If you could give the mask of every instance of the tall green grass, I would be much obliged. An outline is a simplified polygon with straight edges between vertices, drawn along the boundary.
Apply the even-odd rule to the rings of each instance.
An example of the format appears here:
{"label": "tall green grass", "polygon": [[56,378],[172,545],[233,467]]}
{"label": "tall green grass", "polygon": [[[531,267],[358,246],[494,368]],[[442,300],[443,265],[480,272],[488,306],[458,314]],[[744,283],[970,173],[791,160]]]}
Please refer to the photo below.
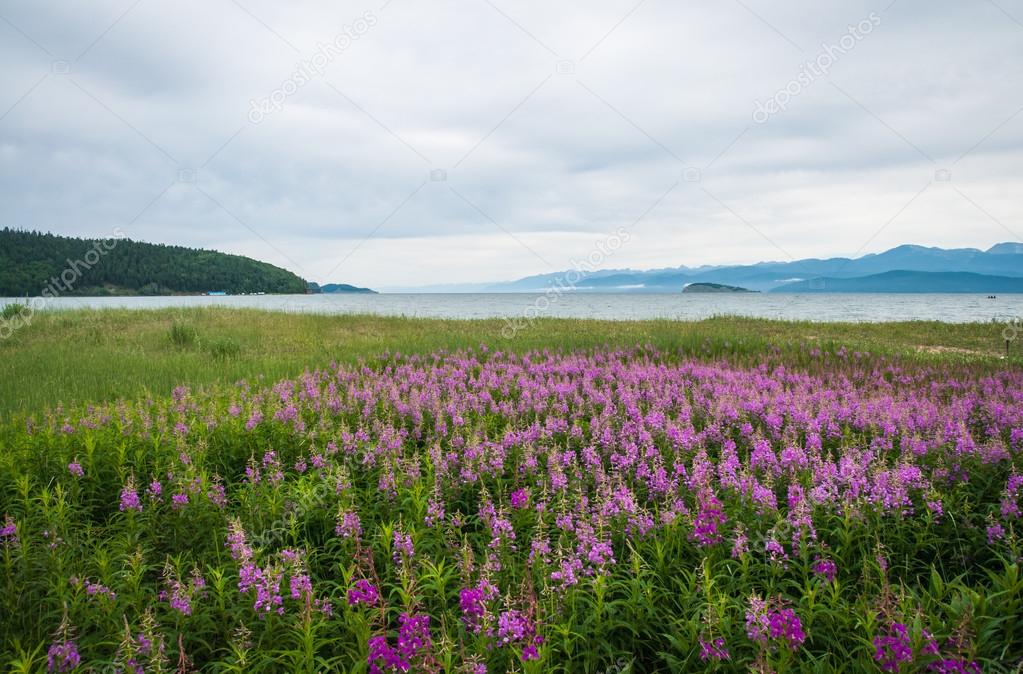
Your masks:
{"label": "tall green grass", "polygon": [[[73,406],[121,398],[168,394],[177,385],[203,386],[247,379],[275,380],[335,361],[348,362],[386,352],[421,353],[486,344],[489,348],[519,352],[537,349],[567,349],[645,344],[709,356],[755,354],[771,347],[794,352],[808,344],[901,355],[942,363],[969,361],[1005,365],[1001,326],[990,324],[956,324],[917,322],[875,324],[794,322],[728,317],[689,322],[667,320],[615,321],[540,319],[511,338],[503,337],[504,320],[449,320],[353,315],[335,316],[281,313],[244,309],[194,308],[149,310],[81,310],[34,313],[31,322],[0,342],[0,417],[35,412],[58,405]],[[1011,364],[1022,363],[1020,344],[1013,342]]]}

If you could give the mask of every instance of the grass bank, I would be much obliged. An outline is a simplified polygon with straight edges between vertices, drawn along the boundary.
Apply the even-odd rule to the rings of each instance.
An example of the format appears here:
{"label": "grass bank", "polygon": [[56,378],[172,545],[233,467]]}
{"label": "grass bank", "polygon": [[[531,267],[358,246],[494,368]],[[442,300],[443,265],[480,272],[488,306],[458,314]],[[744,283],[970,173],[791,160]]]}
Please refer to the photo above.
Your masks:
{"label": "grass bank", "polygon": [[[146,395],[167,395],[176,385],[204,386],[262,377],[269,381],[298,374],[306,369],[397,351],[407,353],[480,346],[519,352],[543,348],[565,349],[646,344],[714,356],[754,354],[771,347],[797,351],[811,344],[938,361],[978,361],[1005,366],[1001,327],[993,324],[948,324],[933,321],[877,324],[792,322],[720,316],[697,322],[540,319],[511,338],[502,337],[503,320],[446,320],[356,315],[334,316],[278,313],[247,309],[193,308],[153,310],[83,310],[37,313],[31,323],[0,342],[0,413],[4,418],[61,404],[71,406]],[[1016,341],[1010,362],[1020,364],[1021,345]]]}

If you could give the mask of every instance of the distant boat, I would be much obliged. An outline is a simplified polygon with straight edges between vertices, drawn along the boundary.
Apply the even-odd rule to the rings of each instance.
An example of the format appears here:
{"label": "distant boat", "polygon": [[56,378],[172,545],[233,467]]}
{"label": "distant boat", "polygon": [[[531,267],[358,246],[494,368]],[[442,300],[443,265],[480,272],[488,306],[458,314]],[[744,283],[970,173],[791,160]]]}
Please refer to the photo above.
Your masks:
{"label": "distant boat", "polygon": [[989,295],[988,294],[987,299],[997,299],[997,296],[995,295]]}
{"label": "distant boat", "polygon": [[208,291],[203,295],[212,296],[226,296],[228,293],[225,291]]}

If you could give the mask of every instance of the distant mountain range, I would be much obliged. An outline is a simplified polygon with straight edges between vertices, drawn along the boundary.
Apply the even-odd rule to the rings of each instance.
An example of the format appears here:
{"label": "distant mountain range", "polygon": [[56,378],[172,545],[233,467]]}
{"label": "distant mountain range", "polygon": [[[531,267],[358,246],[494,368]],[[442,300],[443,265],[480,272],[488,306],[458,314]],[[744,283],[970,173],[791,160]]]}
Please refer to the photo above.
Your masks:
{"label": "distant mountain range", "polygon": [[922,292],[945,293],[1023,293],[1023,278],[978,274],[967,272],[933,272],[892,271],[884,273],[852,278],[836,278],[826,277],[787,284],[772,292],[810,293],[918,293]]}
{"label": "distant mountain range", "polygon": [[679,292],[689,283],[709,283],[731,285],[764,292],[919,292],[1010,293],[1023,292],[1023,243],[1008,242],[997,244],[986,250],[971,248],[946,249],[913,245],[902,245],[884,252],[855,258],[838,257],[825,259],[811,258],[785,262],[773,261],[747,265],[685,267],[645,270],[622,269],[591,272],[563,272],[525,277],[515,281],[471,287],[470,292],[541,292],[553,286],[567,286],[567,280],[578,280],[572,287],[573,291],[608,293]]}

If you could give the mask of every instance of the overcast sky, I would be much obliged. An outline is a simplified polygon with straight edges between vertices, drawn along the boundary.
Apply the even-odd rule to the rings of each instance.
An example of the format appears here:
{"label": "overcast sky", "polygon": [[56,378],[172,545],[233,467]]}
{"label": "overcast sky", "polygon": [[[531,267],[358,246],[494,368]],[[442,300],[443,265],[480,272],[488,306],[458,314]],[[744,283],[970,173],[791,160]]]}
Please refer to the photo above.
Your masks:
{"label": "overcast sky", "polygon": [[362,1],[178,0],[1,0],[0,25],[0,224],[98,238],[118,227],[132,239],[212,248],[274,262],[310,280],[388,286],[503,280],[569,268],[623,226],[630,240],[601,261],[604,267],[648,268],[873,253],[902,243],[982,247],[1023,236],[1023,1],[823,0],[818,2],[599,0],[583,3],[511,0]]}

